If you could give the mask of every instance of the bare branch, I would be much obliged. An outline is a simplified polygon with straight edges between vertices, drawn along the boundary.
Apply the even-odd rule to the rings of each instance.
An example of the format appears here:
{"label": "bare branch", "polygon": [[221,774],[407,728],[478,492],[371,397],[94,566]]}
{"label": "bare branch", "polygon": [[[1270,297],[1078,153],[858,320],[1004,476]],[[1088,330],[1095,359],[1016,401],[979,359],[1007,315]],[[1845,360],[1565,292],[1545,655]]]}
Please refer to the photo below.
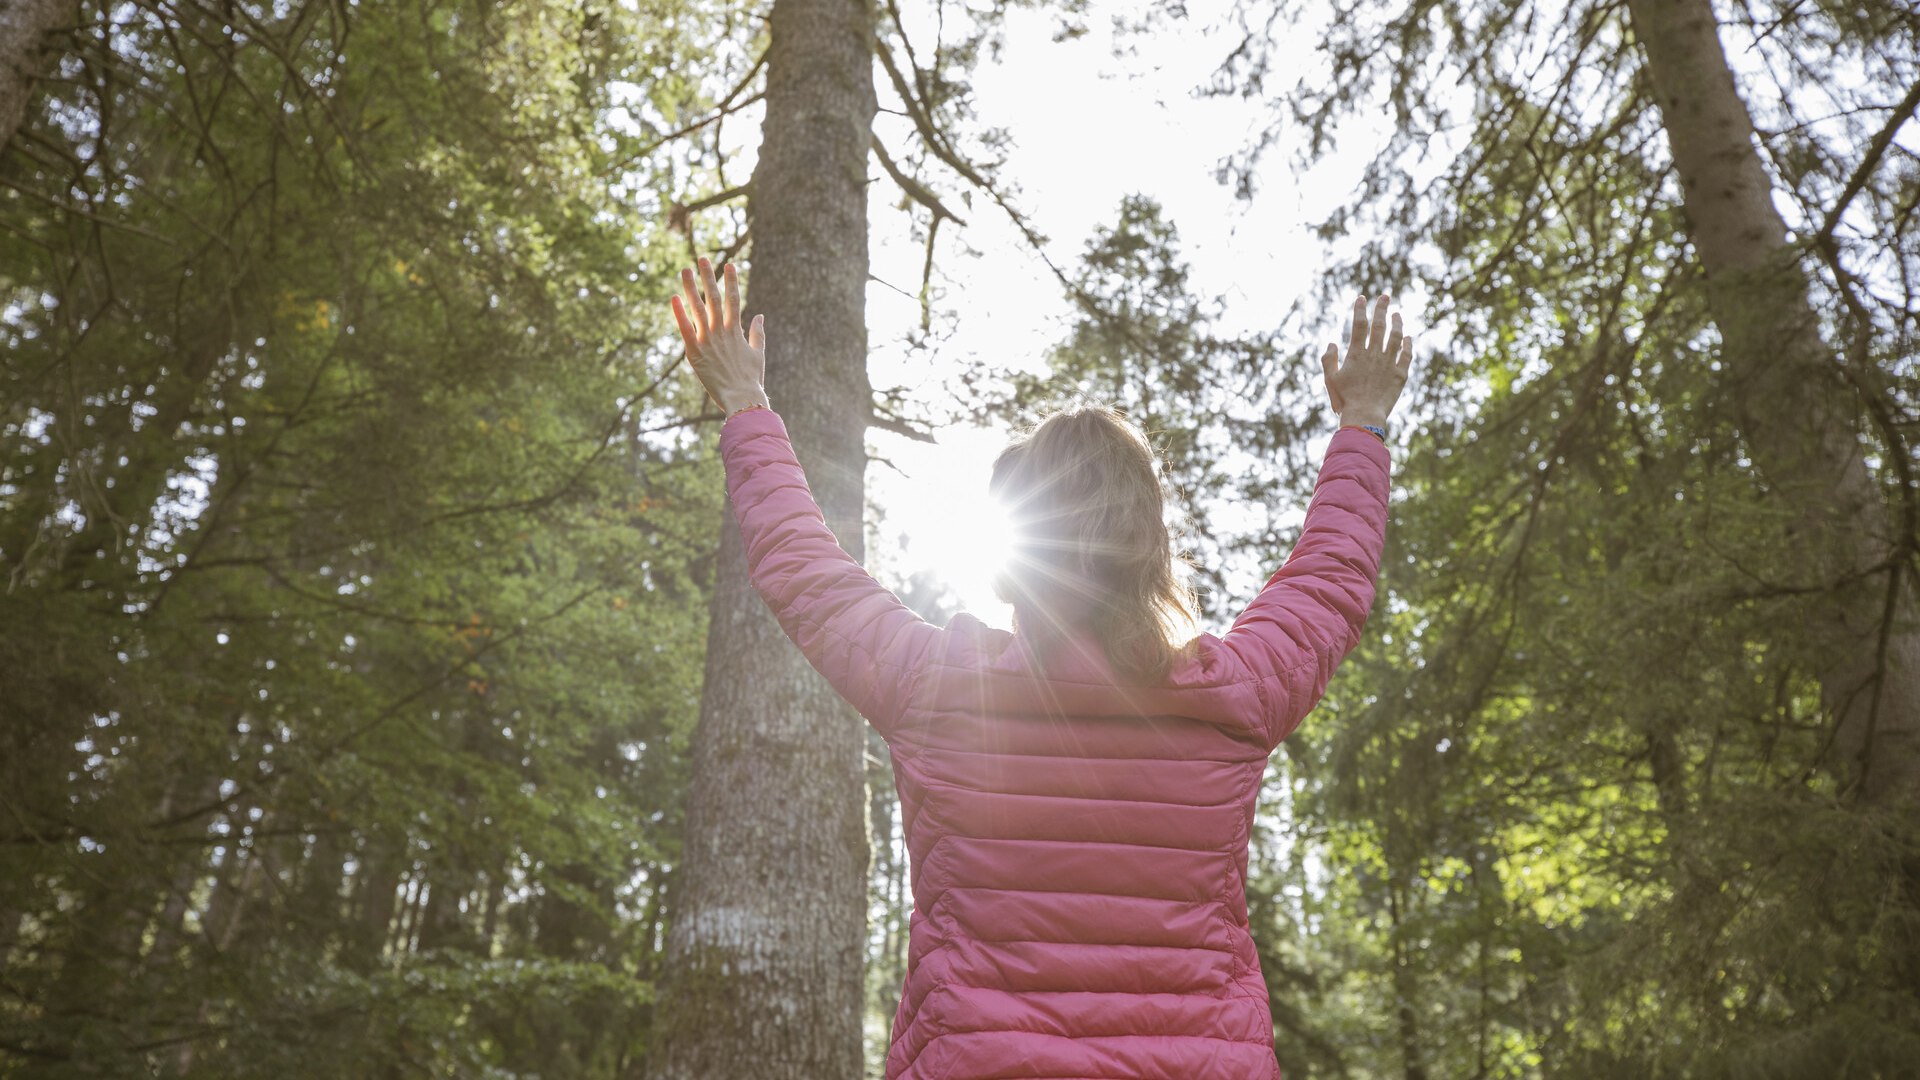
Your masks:
{"label": "bare branch", "polygon": [[872,149],[885,170],[908,195],[934,212],[936,222],[941,217],[951,218],[964,226],[965,220],[945,206],[934,193],[901,170],[888,154],[878,135],[874,134],[871,139]]}
{"label": "bare branch", "polygon": [[1898,132],[1920,107],[1920,81],[1916,81],[1900,104],[1896,106],[1892,117],[1870,143],[1864,156],[1825,219],[1821,229],[1814,239],[1816,244],[1824,246],[1828,245],[1846,208],[1865,186]]}
{"label": "bare branch", "polygon": [[1044,251],[1046,238],[1038,233],[1018,210],[1012,206],[991,182],[947,144],[900,70],[885,41],[876,34],[873,41],[874,50],[928,150],[967,180],[986,192],[1002,208],[1063,287],[1075,292],[1075,285]]}
{"label": "bare branch", "polygon": [[891,414],[880,410],[876,405],[869,420],[869,426],[895,432],[915,441],[933,443],[937,441],[931,434],[909,426],[906,422]]}
{"label": "bare branch", "polygon": [[602,176],[610,176],[632,166],[667,143],[685,136],[746,107],[764,98],[766,92],[762,89],[733,105],[733,100],[751,81],[766,61],[768,55],[763,51],[743,78],[716,104],[715,111],[709,115],[662,136],[620,161],[612,164],[603,172]]}

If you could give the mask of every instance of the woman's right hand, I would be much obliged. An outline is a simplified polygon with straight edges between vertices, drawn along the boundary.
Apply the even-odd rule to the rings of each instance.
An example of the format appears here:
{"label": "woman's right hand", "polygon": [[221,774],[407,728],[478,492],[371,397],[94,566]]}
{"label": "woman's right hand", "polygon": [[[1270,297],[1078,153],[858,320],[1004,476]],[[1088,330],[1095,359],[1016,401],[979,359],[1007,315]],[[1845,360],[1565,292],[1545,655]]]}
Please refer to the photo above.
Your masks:
{"label": "woman's right hand", "polygon": [[1343,423],[1368,423],[1383,426],[1408,379],[1412,355],[1411,338],[1403,335],[1400,314],[1394,311],[1388,334],[1388,295],[1378,296],[1370,323],[1367,316],[1365,295],[1356,299],[1353,310],[1348,354],[1342,363],[1337,346],[1330,342],[1322,359],[1325,381],[1332,406]]}

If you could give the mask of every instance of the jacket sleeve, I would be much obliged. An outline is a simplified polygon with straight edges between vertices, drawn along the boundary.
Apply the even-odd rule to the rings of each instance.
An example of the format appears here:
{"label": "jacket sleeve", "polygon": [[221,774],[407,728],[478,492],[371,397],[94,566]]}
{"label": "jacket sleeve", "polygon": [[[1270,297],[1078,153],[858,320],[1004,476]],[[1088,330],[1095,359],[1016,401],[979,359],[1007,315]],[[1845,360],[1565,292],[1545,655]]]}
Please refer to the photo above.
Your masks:
{"label": "jacket sleeve", "polygon": [[1372,606],[1383,549],[1389,497],[1389,450],[1375,435],[1356,427],[1338,429],[1331,438],[1296,547],[1221,639],[1254,681],[1265,714],[1258,718],[1270,749],[1286,738],[1320,700],[1337,666],[1358,644]]}
{"label": "jacket sleeve", "polygon": [[949,632],[924,620],[878,582],[842,548],[811,493],[781,416],[764,407],[738,413],[724,421],[719,440],[729,501],[741,531],[750,582],[811,665],[885,737],[893,737],[914,676]]}

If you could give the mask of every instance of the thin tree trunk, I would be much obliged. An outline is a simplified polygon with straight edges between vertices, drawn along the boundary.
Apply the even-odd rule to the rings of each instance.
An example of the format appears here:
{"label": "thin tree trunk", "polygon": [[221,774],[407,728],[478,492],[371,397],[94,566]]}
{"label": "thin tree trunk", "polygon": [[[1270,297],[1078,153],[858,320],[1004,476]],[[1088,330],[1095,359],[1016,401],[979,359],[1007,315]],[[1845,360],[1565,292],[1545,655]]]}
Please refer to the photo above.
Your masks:
{"label": "thin tree trunk", "polygon": [[407,872],[406,891],[396,935],[390,944],[397,963],[409,963],[417,950],[415,944],[421,918],[431,900],[431,886],[427,878],[424,866],[417,864]]}
{"label": "thin tree trunk", "polygon": [[[639,938],[640,949],[636,961],[636,978],[652,984],[661,965],[664,945],[659,935],[667,916],[667,889],[670,883],[665,868],[659,864],[648,864],[646,871],[649,893],[640,924],[642,931]],[[642,1007],[650,1018],[652,1007],[650,1002]]]}
{"label": "thin tree trunk", "polygon": [[1416,1008],[1418,990],[1405,937],[1403,902],[1403,889],[1397,880],[1389,879],[1387,886],[1392,934],[1392,984],[1394,989],[1396,1027],[1400,1045],[1404,1080],[1427,1080],[1423,1051],[1424,1042]]}
{"label": "thin tree trunk", "polygon": [[[205,926],[207,963],[223,963],[237,941],[242,919],[253,893],[260,889],[266,869],[264,862],[265,848],[259,840],[245,850],[238,847],[236,830],[234,843],[228,846],[229,872],[220,877],[208,903]],[[176,1052],[176,1071],[182,1075],[192,1075],[195,1070],[198,1045],[192,1040],[180,1044]],[[196,1027],[205,1025],[214,1003],[204,998],[199,1003],[195,1018]],[[263,827],[268,816],[263,814]]]}
{"label": "thin tree trunk", "polygon": [[[475,895],[479,874],[473,853],[460,842],[443,842],[439,860],[435,865],[434,886],[420,932],[421,951],[449,948],[471,953],[478,952],[473,911],[461,911],[461,902]],[[481,733],[483,722],[477,713],[469,710],[460,720],[460,751],[477,758],[484,753]],[[472,806],[472,785],[465,771],[460,771],[452,779],[452,793],[458,813],[476,821],[482,814]]]}
{"label": "thin tree trunk", "polygon": [[[684,843],[648,1067],[654,1080],[749,1076],[767,1080],[842,1080],[862,1074],[861,1005],[868,853],[863,803],[863,723],[795,649],[746,579],[741,537],[730,507],[721,524],[720,572],[712,603],[701,720],[695,735]],[[874,93],[870,8],[859,0],[774,0],[763,135],[748,208],[754,240],[747,313],[766,315],[768,395],[789,429],[827,524],[856,559],[863,557],[864,438],[871,407],[864,306],[868,261],[866,180]]]}
{"label": "thin tree trunk", "polygon": [[73,26],[77,22],[79,7],[77,0],[0,0],[0,150],[8,145],[23,121],[37,81],[54,62],[55,41],[51,35],[60,28]]}
{"label": "thin tree trunk", "polygon": [[[193,884],[205,869],[204,856],[197,853],[181,858],[168,877],[169,884],[155,902],[159,910],[150,921],[142,935],[143,943],[140,959],[143,965],[164,966],[171,960],[174,949],[185,936],[181,933]],[[184,781],[176,774],[165,783],[155,814],[156,820],[167,820],[173,812],[176,790]],[[213,783],[204,783],[202,787],[210,798],[214,792]]]}
{"label": "thin tree trunk", "polygon": [[400,878],[399,857],[376,837],[370,837],[362,850],[356,875],[360,883],[359,893],[362,903],[355,947],[349,950],[349,964],[362,973],[374,971],[383,963],[385,946],[390,936]]}
{"label": "thin tree trunk", "polygon": [[[894,884],[898,877],[892,839],[895,793],[882,782],[883,770],[878,764],[869,765],[867,774],[869,826],[873,864],[870,888],[876,887],[883,914],[881,969],[889,977],[897,926]],[[876,760],[882,760],[889,751],[885,741],[876,733],[868,732],[865,753]]]}
{"label": "thin tree trunk", "polygon": [[[1823,587],[1820,607],[1803,631],[1812,647],[1826,710],[1835,718],[1834,747],[1847,785],[1869,804],[1920,802],[1920,629],[1913,628],[1917,603],[1910,573],[1861,573],[1888,560],[1893,546],[1893,520],[1865,463],[1856,431],[1863,409],[1847,384],[1839,359],[1819,334],[1809,283],[1772,198],[1772,184],[1753,142],[1753,123],[1725,58],[1710,0],[1628,0],[1635,36],[1641,41],[1682,187],[1692,238],[1707,278],[1709,303],[1734,368],[1735,408],[1757,467],[1796,515],[1791,534],[1808,568],[1807,583]],[[1850,575],[1862,575],[1850,583],[1825,587]]]}
{"label": "thin tree trunk", "polygon": [[497,868],[486,873],[483,885],[484,891],[480,954],[485,957],[491,957],[499,938],[499,923],[504,887],[504,876]]}
{"label": "thin tree trunk", "polygon": [[1496,918],[1490,912],[1504,906],[1498,873],[1493,865],[1494,857],[1483,844],[1476,843],[1471,850],[1469,864],[1469,887],[1474,897],[1476,933],[1474,958],[1477,995],[1475,1010],[1475,1078],[1488,1075],[1490,1060],[1490,1039],[1493,1016],[1488,956],[1496,935]]}

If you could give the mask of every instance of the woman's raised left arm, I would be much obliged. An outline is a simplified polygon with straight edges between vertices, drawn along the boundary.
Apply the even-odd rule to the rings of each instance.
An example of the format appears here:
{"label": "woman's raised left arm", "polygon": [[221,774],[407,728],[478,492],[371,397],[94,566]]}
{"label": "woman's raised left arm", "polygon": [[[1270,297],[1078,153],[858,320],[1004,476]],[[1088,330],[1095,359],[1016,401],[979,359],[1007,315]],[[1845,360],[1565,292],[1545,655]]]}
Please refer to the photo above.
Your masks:
{"label": "woman's raised left arm", "polygon": [[848,554],[828,527],[799,464],[783,419],[771,408],[764,389],[765,345],[762,317],[743,335],[736,270],[730,263],[722,269],[726,285],[723,304],[708,261],[701,258],[698,268],[707,299],[696,293],[693,269],[682,271],[685,298],[674,297],[674,311],[696,376],[726,414],[719,438],[730,504],[741,531],[750,581],[811,665],[885,737],[893,737],[913,676],[931,657],[949,632],[922,619]]}
{"label": "woman's raised left arm", "polygon": [[736,413],[724,422],[719,436],[730,504],[741,531],[750,581],[811,665],[885,737],[893,737],[915,674],[935,655],[948,631],[920,618],[846,552],[825,522],[793,451],[782,417],[770,408],[754,408]]}

